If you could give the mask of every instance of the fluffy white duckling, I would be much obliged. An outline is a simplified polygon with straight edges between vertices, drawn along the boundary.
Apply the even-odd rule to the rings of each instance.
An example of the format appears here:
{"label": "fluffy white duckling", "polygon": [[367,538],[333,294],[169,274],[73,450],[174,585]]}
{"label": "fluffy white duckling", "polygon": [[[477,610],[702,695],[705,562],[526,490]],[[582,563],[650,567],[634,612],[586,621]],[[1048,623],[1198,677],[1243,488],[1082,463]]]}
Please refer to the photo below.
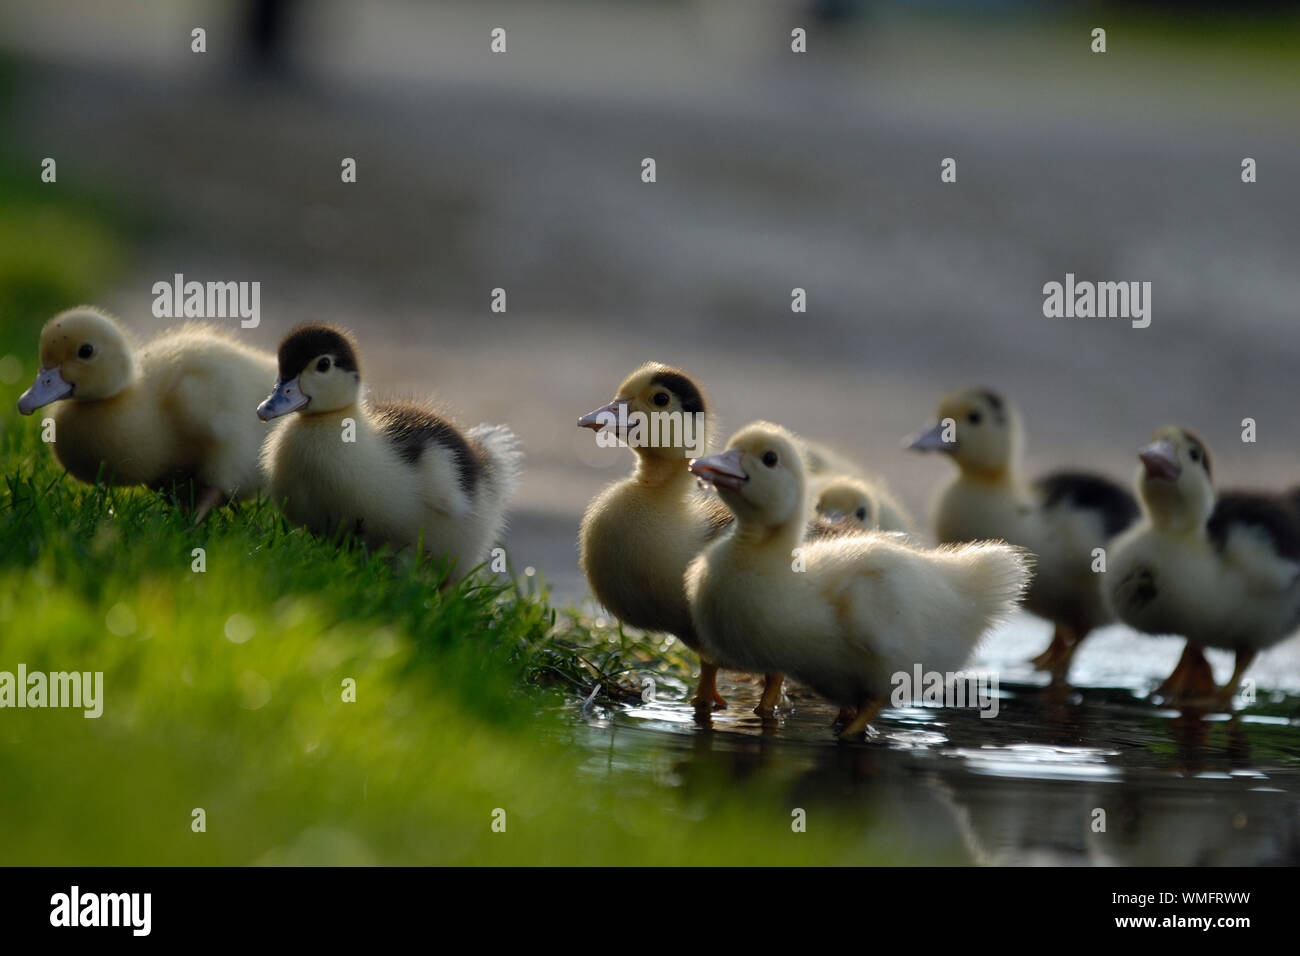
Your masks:
{"label": "fluffy white duckling", "polygon": [[893,676],[921,665],[925,671],[954,672],[964,663],[987,628],[1011,612],[1029,580],[1029,562],[1019,549],[996,542],[922,550],[893,535],[868,534],[802,542],[806,503],[804,467],[795,437],[781,427],[759,421],[735,433],[724,452],[692,461],[691,471],[714,484],[736,521],[733,527],[706,548],[687,570],[686,586],[693,616],[705,653],[724,665],[759,671],[781,670],[796,677],[832,701],[858,710],[841,735],[849,738],[861,733],[879,710],[893,686]]}
{"label": "fluffy white duckling", "polygon": [[[1114,543],[1107,581],[1108,597],[1121,620],[1143,633],[1185,635],[1188,643],[1176,669],[1155,693],[1177,703],[1227,706],[1256,653],[1288,637],[1300,624],[1300,516],[1287,498],[1246,492],[1214,494],[1210,457],[1205,443],[1185,428],[1161,428],[1152,443],[1141,449],[1137,483],[1144,518]],[[1235,651],[1236,662],[1232,678],[1218,689],[1202,649],[1207,646]]]}
{"label": "fluffy white duckling", "polygon": [[[910,513],[892,493],[883,480],[870,474],[860,466],[824,445],[804,440],[802,448],[811,501],[815,512],[831,521],[848,520],[857,527],[912,534],[916,528]],[[859,509],[866,511],[870,518],[856,516]]]}
{"label": "fluffy white duckling", "polygon": [[517,483],[522,457],[515,435],[503,425],[479,425],[464,432],[426,406],[411,402],[373,402],[363,397],[358,347],[349,331],[328,325],[306,324],[286,335],[278,350],[279,376],[272,393],[256,409],[263,421],[298,412],[267,440],[263,456],[273,498],[282,501],[287,517],[318,534],[352,533],[374,546],[387,544],[398,550],[422,543],[424,552],[451,560],[450,579],[462,577],[484,560],[504,529],[507,505]]}
{"label": "fluffy white duckling", "polygon": [[1139,511],[1132,495],[1119,484],[1094,474],[1066,471],[1051,473],[1031,483],[1022,476],[1024,431],[1017,408],[998,393],[986,389],[964,388],[950,394],[940,404],[937,424],[909,441],[911,449],[946,453],[958,467],[958,475],[936,495],[933,520],[937,540],[942,543],[1000,539],[1029,550],[1036,557],[1034,578],[1024,603],[1027,610],[1053,623],[1056,631],[1048,648],[1031,662],[1058,681],[1065,681],[1075,651],[1090,631],[1115,619],[1102,594],[1101,574],[1093,572],[1094,549],[1101,548],[1136,520]]}
{"label": "fluffy white duckling", "polygon": [[188,324],[161,334],[139,349],[126,331],[110,314],[84,305],[56,315],[43,328],[40,341],[40,368],[35,382],[17,401],[18,412],[27,415],[50,403],[59,402],[52,414],[55,427],[54,453],[62,465],[77,479],[158,488],[194,481],[196,523],[221,499],[252,496],[264,485],[258,457],[266,431],[250,413],[275,368],[274,358],[206,325]]}

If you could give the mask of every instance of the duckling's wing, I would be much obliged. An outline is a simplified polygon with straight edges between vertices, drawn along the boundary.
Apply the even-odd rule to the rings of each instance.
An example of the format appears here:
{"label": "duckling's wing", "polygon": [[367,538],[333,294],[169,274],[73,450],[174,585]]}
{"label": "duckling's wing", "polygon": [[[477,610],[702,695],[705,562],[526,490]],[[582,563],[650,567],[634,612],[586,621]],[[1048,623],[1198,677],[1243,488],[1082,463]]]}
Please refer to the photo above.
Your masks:
{"label": "duckling's wing", "polygon": [[1038,493],[1044,510],[1049,511],[1068,508],[1095,513],[1100,519],[1107,536],[1112,537],[1130,526],[1138,517],[1139,509],[1133,496],[1126,488],[1104,477],[1086,473],[1061,471],[1049,474],[1035,482],[1035,489]]}
{"label": "duckling's wing", "polygon": [[453,424],[426,407],[412,402],[390,401],[373,404],[372,410],[377,427],[406,466],[419,469],[429,477],[422,485],[422,495],[429,506],[444,514],[461,515],[469,513],[475,490],[483,477],[484,464],[480,454]]}
{"label": "duckling's wing", "polygon": [[1220,494],[1205,529],[1216,550],[1227,564],[1243,576],[1252,591],[1268,594],[1296,585],[1300,570],[1300,517],[1285,499],[1246,492]]}

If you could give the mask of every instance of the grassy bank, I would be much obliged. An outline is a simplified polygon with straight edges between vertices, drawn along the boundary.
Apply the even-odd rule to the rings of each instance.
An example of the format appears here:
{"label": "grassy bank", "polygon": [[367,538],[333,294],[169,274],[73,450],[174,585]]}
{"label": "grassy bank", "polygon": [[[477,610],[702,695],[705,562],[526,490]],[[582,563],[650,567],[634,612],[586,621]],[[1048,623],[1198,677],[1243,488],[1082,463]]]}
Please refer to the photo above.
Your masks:
{"label": "grassy bank", "polygon": [[63,473],[39,437],[41,415],[21,419],[13,404],[35,371],[36,335],[45,316],[76,302],[96,299],[118,269],[124,229],[90,204],[44,196],[0,175],[0,356],[11,380],[0,387],[0,670],[103,672],[102,717],[64,709],[0,709],[0,864],[484,863],[863,863],[874,857],[857,824],[790,833],[790,810],[778,784],[749,779],[742,795],[725,780],[684,793],[615,767],[592,772],[589,753],[573,739],[578,697],[614,698],[637,686],[637,667],[662,667],[649,645],[550,608],[543,592],[520,586],[508,575],[484,575],[443,592],[429,565],[322,542],[292,528],[266,503],[218,511],[198,529],[158,494],[83,485]]}

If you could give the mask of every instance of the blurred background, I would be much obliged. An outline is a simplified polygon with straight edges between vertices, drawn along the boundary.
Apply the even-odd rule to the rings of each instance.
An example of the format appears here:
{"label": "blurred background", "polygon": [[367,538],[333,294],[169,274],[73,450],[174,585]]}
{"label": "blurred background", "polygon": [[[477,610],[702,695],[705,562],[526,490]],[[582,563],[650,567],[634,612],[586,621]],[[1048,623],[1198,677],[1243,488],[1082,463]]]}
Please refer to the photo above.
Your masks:
{"label": "blurred background", "polygon": [[[434,393],[464,421],[509,421],[527,444],[528,469],[509,544],[516,565],[540,568],[564,598],[581,596],[573,542],[584,503],[630,463],[573,426],[576,416],[606,401],[627,371],[650,358],[681,365],[707,385],[726,432],[760,416],[832,443],[885,475],[919,516],[946,464],[901,452],[900,438],[925,423],[943,391],[968,381],[999,387],[1025,407],[1031,471],[1073,463],[1128,479],[1139,442],[1168,420],[1199,428],[1215,448],[1223,483],[1279,484],[1300,479],[1293,382],[1300,361],[1297,184],[1300,173],[1300,40],[1280,6],[1236,5],[1230,21],[1204,5],[867,2],[863,0],[551,0],[547,2],[194,2],[3,2],[3,51],[12,79],[4,124],[3,162],[35,178],[44,156],[58,160],[58,190],[97,190],[151,225],[122,243],[123,269],[97,299],[145,336],[167,321],[152,318],[150,285],[173,276],[262,282],[262,326],[240,334],[267,348],[306,318],[342,322],[359,332],[376,392]],[[1070,271],[1082,279],[1151,281],[1154,322],[1140,331],[1119,320],[1044,319],[1041,287]],[[1240,420],[1257,419],[1259,443],[1240,444]],[[791,288],[807,289],[808,313],[791,313]],[[958,182],[940,183],[942,158],[957,159]],[[1107,53],[1090,52],[1093,27],[1107,28]],[[489,52],[492,28],[506,29],[507,53]],[[357,159],[357,183],[340,182],[342,158]],[[494,287],[507,289],[508,312],[489,311]],[[806,29],[808,53],[790,52],[793,28]],[[658,182],[641,183],[642,158],[655,158]],[[1257,160],[1258,183],[1242,184],[1240,163]],[[207,53],[191,52],[192,28],[205,28]]]}
{"label": "blurred background", "polygon": [[[1157,3],[869,2],[865,0],[412,0],[235,2],[0,0],[0,226],[0,323],[39,324],[25,303],[51,298],[28,242],[64,250],[83,286],[144,338],[170,322],[152,316],[152,283],[172,278],[261,282],[261,326],[237,334],[269,350],[301,320],[337,321],[358,331],[374,391],[437,396],[462,422],[507,421],[526,444],[527,470],[507,543],[515,567],[539,569],[562,603],[585,598],[574,541],[586,501],[632,465],[628,452],[599,449],[575,417],[607,401],[625,374],[650,358],[681,365],[707,385],[724,435],[760,416],[832,444],[884,475],[919,518],[947,464],[901,451],[901,438],[927,423],[941,394],[964,382],[997,387],[1024,407],[1030,472],[1076,465],[1128,480],[1139,444],[1166,421],[1192,425],[1211,442],[1221,484],[1279,487],[1300,482],[1300,427],[1295,411],[1300,285],[1300,23],[1286,5]],[[889,751],[831,749],[823,715],[803,702],[776,742],[727,714],[748,737],[663,733],[691,726],[679,706],[644,707],[628,721],[594,721],[593,774],[619,758],[687,783],[720,752],[726,778],[766,761],[803,775],[806,788],[885,808],[886,829],[981,862],[1294,862],[1300,858],[1300,820],[1292,793],[1294,720],[1264,716],[1226,725],[1135,717],[1131,699],[1174,665],[1178,641],[1139,641],[1113,627],[1084,646],[1075,675],[1094,690],[1081,707],[1016,695],[995,728],[958,720],[939,737],[915,714]],[[1044,318],[1042,286],[1070,272],[1082,279],[1151,282],[1153,322]],[[1130,802],[1128,851],[1096,859],[1081,820],[1112,785]],[[1025,620],[994,642],[981,664],[1033,681],[1022,661],[1045,641],[1045,624]],[[1300,691],[1300,641],[1260,657],[1260,686]],[[10,402],[35,374],[35,354],[0,355],[0,393]],[[95,210],[96,231],[44,220],[51,196]],[[807,289],[807,314],[790,312],[792,288]],[[57,159],[57,184],[39,182],[44,157]],[[1258,421],[1258,443],[1239,441],[1244,417]],[[957,183],[939,182],[943,158],[957,159]],[[506,53],[490,53],[490,30],[506,29]],[[1242,158],[1258,162],[1258,182],[1242,184]],[[357,160],[357,183],[340,182],[343,158]],[[792,29],[806,30],[807,54],[790,52]],[[508,292],[507,313],[489,310],[495,287]],[[1091,53],[1093,28],[1107,30],[1107,52]],[[641,182],[643,158],[656,159],[657,183]],[[206,53],[190,51],[196,27],[206,30]]]}

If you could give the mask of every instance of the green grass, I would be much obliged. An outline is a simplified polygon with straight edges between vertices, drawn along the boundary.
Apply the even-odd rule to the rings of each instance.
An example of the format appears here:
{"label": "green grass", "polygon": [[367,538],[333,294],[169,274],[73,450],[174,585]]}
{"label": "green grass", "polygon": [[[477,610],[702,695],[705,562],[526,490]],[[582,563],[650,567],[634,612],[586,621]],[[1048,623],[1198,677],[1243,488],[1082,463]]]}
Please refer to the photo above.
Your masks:
{"label": "green grass", "polygon": [[[93,865],[304,863],[580,864],[863,863],[881,858],[863,820],[790,832],[789,779],[751,774],[740,789],[725,772],[695,774],[687,787],[658,784],[649,773],[594,754],[578,720],[580,701],[609,704],[637,694],[642,670],[688,678],[691,663],[659,642],[592,625],[574,612],[553,610],[541,585],[484,573],[445,590],[431,564],[311,538],[265,502],[217,511],[198,529],[161,494],[80,484],[64,473],[39,437],[41,416],[19,417],[13,403],[34,374],[38,327],[48,315],[108,288],[130,245],[130,229],[92,203],[34,187],[0,168],[0,359],[22,364],[18,380],[0,384],[0,670],[103,672],[103,715],[95,720],[65,709],[0,709],[0,864]],[[506,832],[491,829],[496,808],[506,811]],[[197,807],[206,814],[206,832],[190,828]],[[348,679],[355,682],[355,703],[342,699]],[[203,549],[205,570],[195,571],[195,548]]]}

